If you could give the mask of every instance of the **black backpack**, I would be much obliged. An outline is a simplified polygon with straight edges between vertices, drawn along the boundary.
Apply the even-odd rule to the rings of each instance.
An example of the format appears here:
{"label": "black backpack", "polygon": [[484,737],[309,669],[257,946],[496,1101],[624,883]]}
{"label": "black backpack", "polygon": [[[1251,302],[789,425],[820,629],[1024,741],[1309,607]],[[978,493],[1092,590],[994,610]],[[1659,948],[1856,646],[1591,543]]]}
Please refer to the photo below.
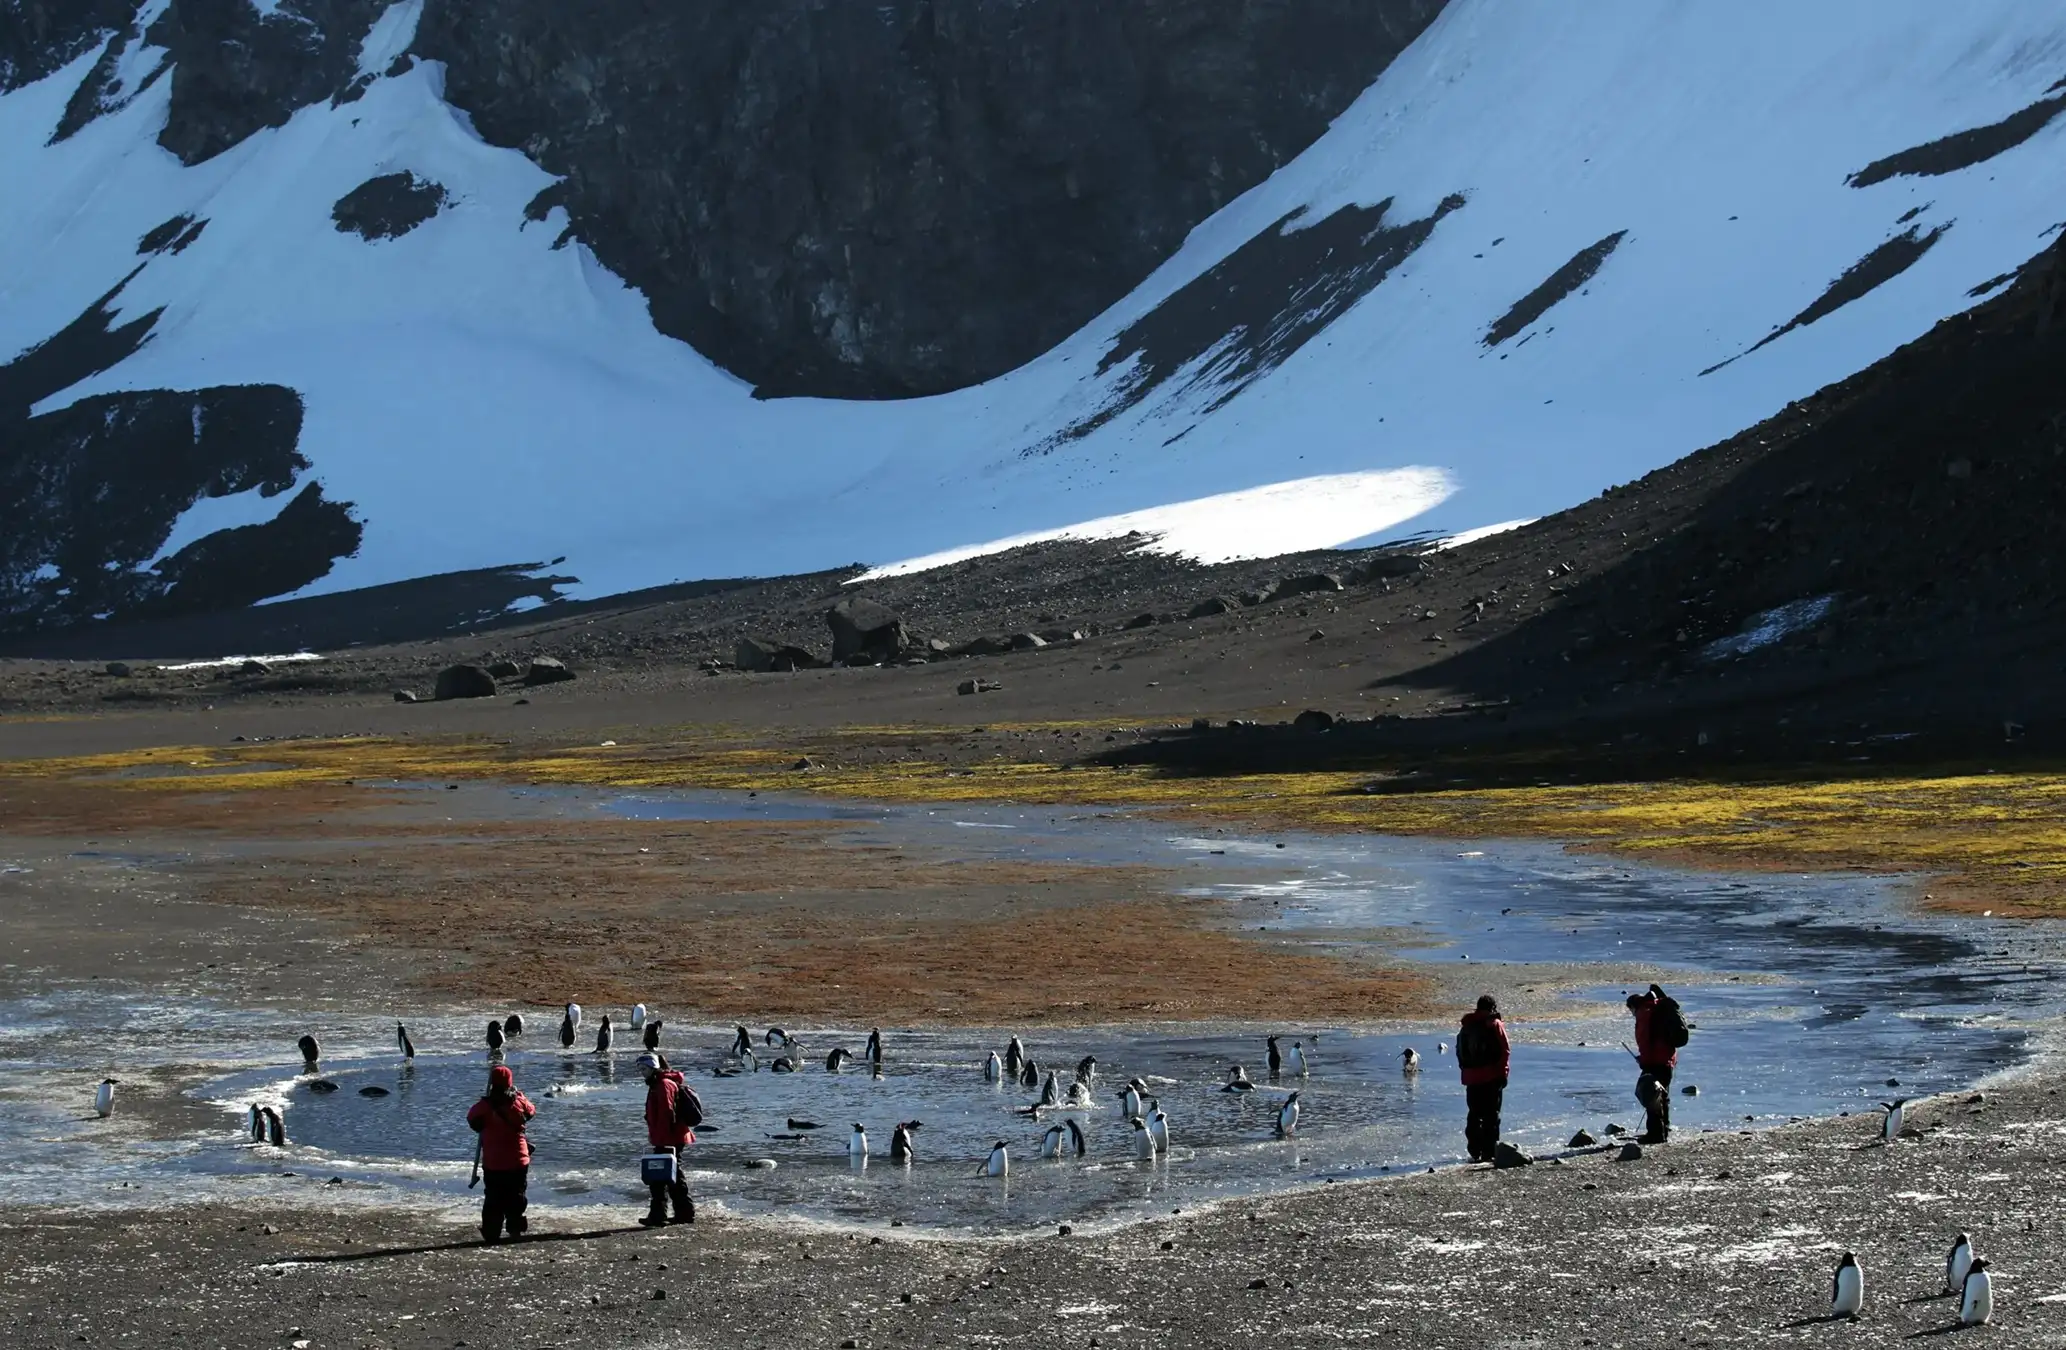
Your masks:
{"label": "black backpack", "polygon": [[1674,1049],[1682,1048],[1690,1042],[1690,1028],[1677,1001],[1667,996],[1660,995],[1656,1007],[1650,1012],[1649,1027],[1653,1039]]}
{"label": "black backpack", "polygon": [[1457,1062],[1463,1070],[1490,1067],[1496,1063],[1498,1055],[1497,1041],[1490,1028],[1482,1022],[1473,1020],[1462,1024],[1458,1033],[1456,1043]]}
{"label": "black backpack", "polygon": [[698,1095],[684,1079],[677,1079],[675,1086],[676,1090],[673,1101],[673,1120],[677,1126],[693,1129],[701,1125],[704,1119],[704,1111]]}

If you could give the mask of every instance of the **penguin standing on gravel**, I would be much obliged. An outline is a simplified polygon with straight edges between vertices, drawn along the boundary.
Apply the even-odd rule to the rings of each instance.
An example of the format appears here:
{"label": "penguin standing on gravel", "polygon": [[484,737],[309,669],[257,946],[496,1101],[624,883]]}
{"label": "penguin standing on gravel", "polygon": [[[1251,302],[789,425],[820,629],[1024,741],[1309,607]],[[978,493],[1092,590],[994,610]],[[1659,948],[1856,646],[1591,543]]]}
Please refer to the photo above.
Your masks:
{"label": "penguin standing on gravel", "polygon": [[1897,1099],[1890,1103],[1881,1103],[1885,1113],[1883,1121],[1882,1138],[1885,1143],[1892,1144],[1901,1136],[1905,1122],[1906,1099]]}
{"label": "penguin standing on gravel", "polygon": [[1835,1270],[1832,1282],[1832,1317],[1856,1319],[1862,1314],[1865,1295],[1865,1284],[1863,1272],[1854,1254],[1846,1251]]}
{"label": "penguin standing on gravel", "polygon": [[1963,1282],[1959,1318],[1961,1326],[1985,1325],[1991,1319],[1993,1308],[1991,1277],[1988,1272],[1990,1263],[1984,1258],[1976,1257],[1972,1261]]}
{"label": "penguin standing on gravel", "polygon": [[1962,1293],[1966,1276],[1972,1263],[1974,1255],[1970,1235],[1963,1231],[1958,1234],[1948,1253],[1946,1265],[1946,1291],[1956,1294]]}

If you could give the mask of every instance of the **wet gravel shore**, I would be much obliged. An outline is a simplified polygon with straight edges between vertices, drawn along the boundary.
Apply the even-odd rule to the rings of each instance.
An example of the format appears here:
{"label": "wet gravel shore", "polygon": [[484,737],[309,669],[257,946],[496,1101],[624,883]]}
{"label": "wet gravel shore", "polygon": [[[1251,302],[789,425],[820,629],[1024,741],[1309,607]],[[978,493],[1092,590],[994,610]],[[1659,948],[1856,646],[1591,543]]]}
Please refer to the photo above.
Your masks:
{"label": "wet gravel shore", "polygon": [[[1944,1250],[1962,1227],[1997,1270],[1997,1324],[1957,1334],[1961,1344],[2066,1345],[2066,1245],[2059,1222],[2060,1168],[2066,1161],[2066,1078],[2046,1072],[1986,1092],[1953,1094],[1910,1107],[1917,1137],[1880,1145],[1877,1113],[1758,1132],[1689,1136],[1628,1163],[1605,1151],[1505,1172],[1474,1168],[1313,1190],[1120,1228],[1007,1241],[935,1241],[908,1229],[831,1230],[707,1217],[692,1228],[618,1231],[618,1215],[587,1215],[589,1237],[569,1240],[567,1216],[543,1215],[543,1240],[486,1250],[473,1245],[465,1209],[439,1217],[316,1203],[297,1209],[212,1205],[156,1214],[0,1210],[0,1321],[18,1347],[173,1345],[329,1350],[335,1347],[857,1347],[1035,1343],[1078,1346],[1691,1346],[1887,1344],[1952,1328],[1957,1308],[1940,1294]],[[1861,1324],[1826,1322],[1830,1270],[1843,1250],[1856,1251],[1868,1274],[1868,1314]]]}

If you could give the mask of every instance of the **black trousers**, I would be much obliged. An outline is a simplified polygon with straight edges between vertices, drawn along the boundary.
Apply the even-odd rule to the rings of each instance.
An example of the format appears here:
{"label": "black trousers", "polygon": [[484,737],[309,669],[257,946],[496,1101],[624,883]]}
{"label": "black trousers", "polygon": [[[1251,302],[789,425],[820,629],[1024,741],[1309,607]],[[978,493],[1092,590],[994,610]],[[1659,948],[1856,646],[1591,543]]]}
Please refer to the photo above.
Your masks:
{"label": "black trousers", "polygon": [[480,1227],[484,1241],[497,1241],[506,1227],[510,1237],[520,1236],[526,1229],[528,1167],[509,1170],[486,1170],[483,1174],[484,1189]]}
{"label": "black trousers", "polygon": [[1467,1113],[1466,1136],[1470,1158],[1479,1161],[1490,1160],[1499,1141],[1501,1129],[1500,1113],[1506,1084],[1502,1082],[1466,1085]]}
{"label": "black trousers", "polygon": [[1649,1066],[1644,1065],[1637,1086],[1637,1100],[1644,1106],[1646,1114],[1645,1137],[1660,1142],[1668,1138],[1670,1127],[1670,1090],[1675,1068],[1670,1065]]}
{"label": "black trousers", "polygon": [[695,1207],[681,1170],[681,1148],[677,1146],[672,1148],[653,1148],[652,1153],[672,1152],[677,1159],[675,1180],[671,1183],[647,1183],[651,1199],[647,1218],[650,1223],[666,1220],[669,1200],[673,1203],[674,1223],[694,1222]]}

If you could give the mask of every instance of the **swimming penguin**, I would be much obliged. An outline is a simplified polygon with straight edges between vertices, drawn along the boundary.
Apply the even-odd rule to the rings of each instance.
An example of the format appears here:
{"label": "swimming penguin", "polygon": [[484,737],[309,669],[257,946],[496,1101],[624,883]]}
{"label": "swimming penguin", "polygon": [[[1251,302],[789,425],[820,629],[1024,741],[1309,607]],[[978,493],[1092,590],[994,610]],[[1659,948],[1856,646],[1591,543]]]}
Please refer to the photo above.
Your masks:
{"label": "swimming penguin", "polygon": [[1864,1274],[1853,1253],[1846,1252],[1834,1272],[1832,1284],[1832,1316],[1856,1319],[1861,1315],[1865,1296]]}
{"label": "swimming penguin", "polygon": [[1419,1073],[1421,1066],[1421,1057],[1418,1051],[1411,1047],[1405,1047],[1401,1053],[1401,1062],[1402,1072],[1409,1073]]}
{"label": "swimming penguin", "polygon": [[1438,1055],[1446,1055],[1448,1052],[1448,1046],[1446,1042],[1438,1042]]}
{"label": "swimming penguin", "polygon": [[490,1018],[486,1026],[485,1039],[486,1044],[490,1051],[498,1051],[505,1045],[506,1035],[500,1022]]}
{"label": "swimming penguin", "polygon": [[777,1059],[771,1067],[771,1072],[778,1073],[792,1073],[798,1068],[798,1061],[788,1056],[784,1056]]}
{"label": "swimming penguin", "polygon": [[890,1154],[891,1158],[896,1161],[907,1162],[915,1161],[915,1153],[912,1140],[912,1132],[921,1127],[921,1121],[898,1122],[893,1131]]}
{"label": "swimming penguin", "polygon": [[1267,1071],[1273,1077],[1277,1076],[1282,1070],[1284,1061],[1279,1044],[1280,1036],[1272,1035],[1267,1038]]}
{"label": "swimming penguin", "polygon": [[1040,1070],[1036,1062],[1030,1058],[1025,1058],[1022,1062],[1020,1073],[1020,1085],[1029,1088],[1037,1087],[1040,1082]]}
{"label": "swimming penguin", "polygon": [[1004,1068],[1007,1073],[1016,1079],[1019,1075],[1025,1060],[1025,1052],[1020,1038],[1015,1035],[1010,1039],[1004,1058]]}
{"label": "swimming penguin", "polygon": [[868,1155],[868,1141],[866,1133],[861,1123],[855,1122],[852,1127],[847,1150],[850,1158],[865,1159]]}
{"label": "swimming penguin", "polygon": [[1045,1075],[1039,1105],[1044,1106],[1051,1106],[1058,1105],[1060,1100],[1060,1091],[1056,1074],[1052,1070]]}
{"label": "swimming penguin", "polygon": [[877,1028],[871,1030],[866,1046],[864,1057],[872,1064],[879,1068],[883,1060],[883,1047],[881,1029]]}
{"label": "swimming penguin", "polygon": [[1167,1117],[1159,1107],[1159,1103],[1151,1102],[1147,1123],[1148,1132],[1159,1153],[1167,1153],[1169,1145],[1169,1137]]}
{"label": "swimming penguin", "polygon": [[1005,1067],[1000,1057],[995,1051],[991,1051],[986,1058],[983,1070],[985,1080],[993,1083],[1000,1082],[1003,1077]]}
{"label": "swimming penguin", "polygon": [[558,1034],[559,1043],[563,1049],[570,1049],[574,1043],[577,1025],[570,1012],[563,1017]]}
{"label": "swimming penguin", "polygon": [[1990,1263],[1984,1258],[1974,1257],[1963,1282],[1959,1318],[1961,1326],[1981,1325],[1989,1321],[1993,1312],[1991,1278],[1988,1272]]}
{"label": "swimming penguin", "polygon": [[107,1076],[101,1081],[96,1090],[94,1101],[94,1107],[99,1117],[106,1118],[112,1114],[114,1105],[115,1087],[119,1081]]}
{"label": "swimming penguin", "polygon": [[1897,1099],[1891,1103],[1880,1103],[1886,1113],[1883,1120],[1882,1139],[1890,1144],[1900,1137],[1904,1126],[1906,1099]]}
{"label": "swimming penguin", "polygon": [[1094,1055],[1087,1055],[1076,1065],[1075,1080],[1087,1088],[1094,1085],[1098,1062]]}
{"label": "swimming penguin", "polygon": [[275,1109],[266,1105],[261,1108],[266,1126],[266,1141],[273,1146],[284,1146],[285,1140],[283,1119]]}
{"label": "swimming penguin", "polygon": [[399,1020],[396,1025],[396,1042],[398,1051],[405,1060],[412,1060],[415,1056],[415,1048],[405,1026]]}
{"label": "swimming penguin", "polygon": [[1300,1041],[1294,1041],[1287,1059],[1287,1067],[1294,1076],[1305,1077],[1309,1072],[1307,1056]]}
{"label": "swimming penguin", "polygon": [[305,1034],[299,1038],[297,1043],[305,1065],[314,1066],[320,1061],[320,1044],[317,1038],[311,1034]]}
{"label": "swimming penguin", "polygon": [[827,1072],[837,1074],[852,1057],[851,1053],[844,1047],[835,1047],[827,1056],[825,1062],[825,1068]]}
{"label": "swimming penguin", "polygon": [[735,1027],[735,1037],[728,1053],[735,1057],[744,1057],[750,1053],[750,1038],[747,1029],[743,1025]]}
{"label": "swimming penguin", "polygon": [[1133,1129],[1134,1148],[1137,1159],[1154,1160],[1157,1151],[1151,1134],[1145,1121],[1139,1117],[1134,1117],[1130,1122]]}
{"label": "swimming penguin", "polygon": [[1005,1141],[1001,1140],[995,1142],[982,1169],[980,1174],[995,1177],[1007,1176],[1009,1169],[1008,1147]]}
{"label": "swimming penguin", "polygon": [[523,1035],[525,1024],[521,1013],[513,1013],[504,1019],[503,1028],[506,1038],[518,1038]]}
{"label": "swimming penguin", "polygon": [[1289,1138],[1294,1136],[1300,1115],[1299,1092],[1294,1090],[1280,1107],[1276,1121],[1276,1131],[1280,1137]]}
{"label": "swimming penguin", "polygon": [[805,1119],[793,1118],[787,1118],[786,1123],[788,1128],[794,1130],[811,1131],[823,1128],[822,1124]]}
{"label": "swimming penguin", "polygon": [[605,1013],[598,1028],[595,1046],[593,1054],[607,1054],[611,1052],[614,1036],[614,1031],[611,1016]]}
{"label": "swimming penguin", "polygon": [[636,1003],[631,1011],[630,1028],[635,1031],[643,1030],[647,1016],[646,1006],[642,1003]]}
{"label": "swimming penguin", "polygon": [[1246,1092],[1253,1091],[1255,1086],[1248,1078],[1243,1067],[1237,1064],[1230,1067],[1228,1081],[1222,1090],[1226,1092]]}
{"label": "swimming penguin", "polygon": [[770,1027],[764,1034],[764,1044],[770,1046],[780,1045],[786,1047],[792,1045],[792,1038],[785,1030],[779,1027]]}
{"label": "swimming penguin", "polygon": [[266,1122],[260,1106],[254,1103],[249,1107],[248,1126],[250,1136],[253,1142],[264,1142],[266,1133]]}
{"label": "swimming penguin", "polygon": [[646,1022],[643,1030],[642,1044],[647,1051],[657,1051],[660,1045],[664,1019],[654,1018]]}
{"label": "swimming penguin", "polygon": [[1066,1135],[1063,1124],[1057,1123],[1049,1126],[1042,1137],[1037,1156],[1044,1160],[1058,1160],[1062,1155],[1062,1145]]}
{"label": "swimming penguin", "polygon": [[1121,1115],[1128,1119],[1143,1115],[1143,1095],[1138,1080],[1128,1082],[1121,1100]]}
{"label": "swimming penguin", "polygon": [[1961,1231],[1957,1236],[1947,1256],[1946,1271],[1946,1290],[1953,1293],[1962,1292],[1967,1274],[1973,1261],[1973,1250],[1969,1235]]}

